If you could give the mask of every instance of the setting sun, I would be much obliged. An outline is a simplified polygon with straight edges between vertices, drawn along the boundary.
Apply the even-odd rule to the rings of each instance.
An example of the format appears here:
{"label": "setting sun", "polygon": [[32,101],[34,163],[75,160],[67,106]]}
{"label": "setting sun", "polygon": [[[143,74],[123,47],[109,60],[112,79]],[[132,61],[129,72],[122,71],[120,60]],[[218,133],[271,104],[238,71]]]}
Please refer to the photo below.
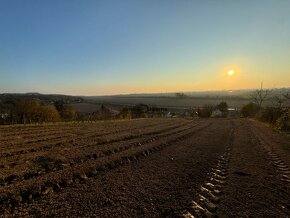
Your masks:
{"label": "setting sun", "polygon": [[227,74],[230,76],[234,75],[235,73],[235,71],[233,70],[229,70]]}

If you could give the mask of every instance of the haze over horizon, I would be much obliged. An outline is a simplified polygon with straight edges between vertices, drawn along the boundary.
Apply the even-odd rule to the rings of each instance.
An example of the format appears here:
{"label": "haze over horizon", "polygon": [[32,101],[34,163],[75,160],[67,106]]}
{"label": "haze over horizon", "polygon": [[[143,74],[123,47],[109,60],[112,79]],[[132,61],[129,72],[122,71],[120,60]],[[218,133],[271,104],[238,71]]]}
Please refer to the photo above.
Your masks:
{"label": "haze over horizon", "polygon": [[[159,93],[163,92],[245,89],[258,88],[262,80],[265,88],[290,87],[290,12],[290,1],[277,0],[229,1],[186,1],[159,1],[147,0],[141,1],[125,0],[121,1],[113,0],[100,1],[56,0],[45,1],[29,0],[0,0],[0,93],[20,93],[31,92],[79,95],[100,95],[138,93]],[[236,71],[231,77],[226,73],[230,70]]]}

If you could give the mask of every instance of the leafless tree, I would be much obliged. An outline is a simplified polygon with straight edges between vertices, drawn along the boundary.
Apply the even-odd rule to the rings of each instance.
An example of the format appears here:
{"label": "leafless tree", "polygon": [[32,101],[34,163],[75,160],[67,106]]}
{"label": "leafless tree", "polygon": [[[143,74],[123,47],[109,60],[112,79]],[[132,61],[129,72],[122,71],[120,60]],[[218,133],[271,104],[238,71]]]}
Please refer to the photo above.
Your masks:
{"label": "leafless tree", "polygon": [[286,98],[284,97],[285,96],[280,94],[274,97],[274,102],[273,100],[274,105],[280,107],[281,108],[283,104],[286,100]]}
{"label": "leafless tree", "polygon": [[270,90],[266,89],[263,89],[263,83],[262,81],[260,89],[258,89],[251,95],[253,96],[251,96],[254,102],[255,103],[260,107],[261,107],[263,103],[270,93]]}

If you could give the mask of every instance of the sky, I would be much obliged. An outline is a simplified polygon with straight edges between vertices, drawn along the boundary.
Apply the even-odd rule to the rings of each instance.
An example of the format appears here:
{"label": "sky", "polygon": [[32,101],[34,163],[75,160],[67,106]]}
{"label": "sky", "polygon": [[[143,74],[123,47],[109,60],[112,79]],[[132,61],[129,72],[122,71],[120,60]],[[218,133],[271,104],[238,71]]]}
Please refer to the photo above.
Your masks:
{"label": "sky", "polygon": [[[35,92],[55,94],[86,95],[103,95],[133,93],[158,93],[186,91],[243,89],[259,87],[262,81],[265,88],[290,87],[290,0],[284,0],[137,0],[0,0],[0,93],[12,93]],[[231,76],[226,75],[229,70],[235,70],[235,74]]]}

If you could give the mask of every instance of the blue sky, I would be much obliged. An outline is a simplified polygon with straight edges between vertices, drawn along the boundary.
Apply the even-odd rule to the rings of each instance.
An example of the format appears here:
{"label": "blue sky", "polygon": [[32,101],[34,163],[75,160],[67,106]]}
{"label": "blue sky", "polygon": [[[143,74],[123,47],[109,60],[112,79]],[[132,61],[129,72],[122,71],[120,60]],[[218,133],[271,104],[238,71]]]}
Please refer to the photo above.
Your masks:
{"label": "blue sky", "polygon": [[[58,93],[80,95],[100,95],[105,94],[184,91],[253,88],[258,87],[261,81],[269,88],[290,86],[290,0],[248,0],[242,1],[222,0],[218,1],[210,0],[137,0],[25,0],[0,0],[0,92],[27,92]],[[236,69],[236,74],[230,78],[226,73],[229,69]]]}

